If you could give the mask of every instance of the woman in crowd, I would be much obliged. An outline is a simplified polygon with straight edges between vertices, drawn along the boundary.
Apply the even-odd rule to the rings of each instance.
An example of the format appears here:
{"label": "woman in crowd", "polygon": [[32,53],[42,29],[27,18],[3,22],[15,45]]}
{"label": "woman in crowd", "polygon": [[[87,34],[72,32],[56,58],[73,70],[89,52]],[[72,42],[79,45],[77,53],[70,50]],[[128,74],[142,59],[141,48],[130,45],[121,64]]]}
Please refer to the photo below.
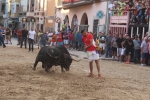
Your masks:
{"label": "woman in crowd", "polygon": [[47,43],[48,38],[46,34],[46,32],[42,32],[44,33],[41,33],[40,38],[40,48],[44,47],[45,45],[46,47],[46,41]]}

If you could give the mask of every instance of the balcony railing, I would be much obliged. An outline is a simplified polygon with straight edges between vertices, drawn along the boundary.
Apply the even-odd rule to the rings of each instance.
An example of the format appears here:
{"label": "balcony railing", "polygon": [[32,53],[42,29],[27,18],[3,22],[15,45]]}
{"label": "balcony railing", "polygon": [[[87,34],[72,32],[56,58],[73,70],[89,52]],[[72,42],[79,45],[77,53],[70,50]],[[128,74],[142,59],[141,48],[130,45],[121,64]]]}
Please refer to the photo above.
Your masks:
{"label": "balcony railing", "polygon": [[63,8],[70,8],[79,6],[88,5],[86,4],[91,4],[95,1],[93,0],[63,0],[62,4]]}
{"label": "balcony railing", "polygon": [[117,33],[121,33],[125,34],[128,33],[128,29],[129,19],[129,12],[128,11],[124,11],[126,12],[122,12],[125,14],[121,16],[115,15],[111,16],[110,19],[110,29],[113,34]]}

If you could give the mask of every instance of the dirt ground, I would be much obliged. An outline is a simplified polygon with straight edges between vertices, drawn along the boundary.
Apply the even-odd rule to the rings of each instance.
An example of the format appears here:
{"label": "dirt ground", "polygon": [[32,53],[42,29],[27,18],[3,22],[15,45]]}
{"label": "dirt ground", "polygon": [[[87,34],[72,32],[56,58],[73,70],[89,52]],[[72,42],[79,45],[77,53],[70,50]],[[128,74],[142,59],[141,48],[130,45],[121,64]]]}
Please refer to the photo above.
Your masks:
{"label": "dirt ground", "polygon": [[80,62],[73,62],[71,66],[70,71],[65,73],[61,73],[60,67],[56,66],[53,67],[54,72],[46,73],[42,68],[40,63],[39,63],[35,72],[32,69],[38,51],[36,50],[33,52],[27,52],[27,49],[16,47],[8,47],[4,49],[0,46],[0,100],[150,100],[150,68],[132,64],[128,65],[123,63],[119,63],[114,61],[106,61],[102,60],[100,61],[101,67],[101,72],[104,79],[97,79],[97,72],[94,66],[95,77],[91,78],[86,77],[89,71],[88,64],[87,60],[83,60]]}

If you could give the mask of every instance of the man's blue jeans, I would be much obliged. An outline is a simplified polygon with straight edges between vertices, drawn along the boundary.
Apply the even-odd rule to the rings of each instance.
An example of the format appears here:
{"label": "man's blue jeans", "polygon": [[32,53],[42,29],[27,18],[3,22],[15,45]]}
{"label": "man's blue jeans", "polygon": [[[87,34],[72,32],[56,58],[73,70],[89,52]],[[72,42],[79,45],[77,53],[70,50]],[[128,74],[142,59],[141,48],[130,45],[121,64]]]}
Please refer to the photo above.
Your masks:
{"label": "man's blue jeans", "polygon": [[110,46],[106,46],[106,56],[105,57],[107,58],[109,54],[109,57],[112,57],[112,47]]}
{"label": "man's blue jeans", "polygon": [[140,49],[135,49],[134,52],[134,63],[136,63],[137,62],[137,58],[140,59]]}

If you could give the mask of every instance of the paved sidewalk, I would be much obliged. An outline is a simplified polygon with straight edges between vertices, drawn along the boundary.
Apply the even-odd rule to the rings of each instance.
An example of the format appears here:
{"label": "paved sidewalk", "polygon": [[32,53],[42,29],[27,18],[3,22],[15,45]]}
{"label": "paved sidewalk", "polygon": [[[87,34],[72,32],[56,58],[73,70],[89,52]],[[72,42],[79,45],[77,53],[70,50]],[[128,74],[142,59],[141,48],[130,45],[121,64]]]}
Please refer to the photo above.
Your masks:
{"label": "paved sidewalk", "polygon": [[[84,59],[89,59],[87,57],[87,53],[83,51],[69,50],[68,50],[71,55]],[[5,46],[13,46],[20,47],[17,45],[18,41],[17,43],[17,38],[13,38],[12,36],[11,42],[12,40],[12,45],[8,44]],[[117,60],[115,59],[109,58],[101,57],[100,58],[100,59],[105,60]],[[34,48],[38,48],[37,43],[36,45],[35,43]],[[28,43],[27,46],[28,48]]]}

